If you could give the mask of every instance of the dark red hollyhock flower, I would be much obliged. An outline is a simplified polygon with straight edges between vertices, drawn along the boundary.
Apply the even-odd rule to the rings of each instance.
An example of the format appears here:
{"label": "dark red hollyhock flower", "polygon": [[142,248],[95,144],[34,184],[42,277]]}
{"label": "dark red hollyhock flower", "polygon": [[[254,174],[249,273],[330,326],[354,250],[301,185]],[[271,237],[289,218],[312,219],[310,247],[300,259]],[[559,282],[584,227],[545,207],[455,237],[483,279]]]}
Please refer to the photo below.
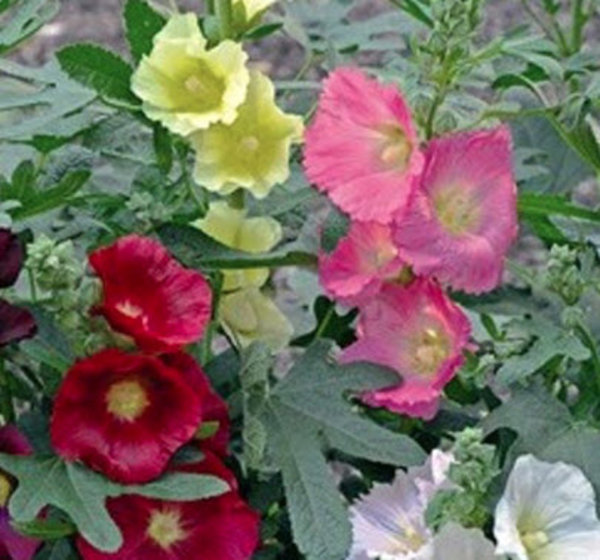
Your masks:
{"label": "dark red hollyhock flower", "polygon": [[35,333],[37,329],[33,315],[27,309],[12,305],[4,300],[0,299],[0,347],[13,342],[32,337]]}
{"label": "dark red hollyhock flower", "polygon": [[149,238],[132,235],[122,238],[112,245],[94,252],[89,257],[90,264],[101,279],[103,286],[103,301],[94,311],[103,315],[114,329],[133,338],[141,349],[151,352],[175,351],[200,338],[211,315],[212,296],[209,284],[199,272],[182,267],[160,243]]}
{"label": "dark red hollyhock flower", "polygon": [[80,460],[114,480],[124,483],[143,483],[158,477],[163,471],[174,452],[193,437],[201,421],[201,403],[199,397],[180,371],[153,356],[130,354],[114,349],[108,349],[76,363],[67,374],[56,396],[51,422],[51,436],[53,447],[66,460]]}
{"label": "dark red hollyhock flower", "polygon": [[203,450],[211,451],[221,457],[227,456],[230,436],[230,422],[226,403],[213,389],[207,376],[193,358],[183,353],[162,356],[163,361],[181,372],[189,383],[200,397],[202,412],[202,425],[199,432],[202,432],[202,426],[206,426],[212,423],[217,423],[216,432],[208,437],[203,437],[200,442]]}
{"label": "dark red hollyhock flower", "polygon": [[23,264],[24,255],[22,246],[17,236],[13,234],[10,230],[0,228],[0,288],[5,288],[11,286],[15,283],[20,272]]}
{"label": "dark red hollyhock flower", "polygon": [[96,550],[80,537],[77,543],[79,551],[84,560],[250,560],[259,543],[259,517],[243,500],[238,493],[235,478],[214,455],[207,453],[202,462],[177,466],[179,471],[203,474],[212,474],[228,482],[232,488],[230,492],[215,498],[190,502],[172,502],[149,499],[137,496],[125,496],[108,500],[107,506],[111,515],[123,533],[124,545],[115,553],[106,553]]}
{"label": "dark red hollyhock flower", "polygon": [[[6,506],[15,481],[12,477],[0,471],[0,560],[29,560],[33,557],[41,542],[24,536],[15,531],[11,524],[11,520]],[[32,449],[25,437],[21,434],[17,428],[10,424],[0,428],[0,453],[4,453],[16,455],[27,455],[32,453]]]}

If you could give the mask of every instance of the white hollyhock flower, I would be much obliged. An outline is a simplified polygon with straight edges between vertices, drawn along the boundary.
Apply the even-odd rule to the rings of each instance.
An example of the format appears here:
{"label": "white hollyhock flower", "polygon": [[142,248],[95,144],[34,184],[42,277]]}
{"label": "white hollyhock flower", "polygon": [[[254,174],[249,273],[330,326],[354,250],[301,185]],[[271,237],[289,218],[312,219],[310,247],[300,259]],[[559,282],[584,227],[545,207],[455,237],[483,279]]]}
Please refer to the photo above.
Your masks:
{"label": "white hollyhock flower", "polygon": [[441,531],[435,538],[432,545],[433,553],[430,560],[492,560],[499,559],[494,552],[494,546],[484,535],[480,529],[467,529],[455,523],[449,523],[443,527]]}
{"label": "white hollyhock flower", "polygon": [[547,463],[528,455],[518,459],[509,477],[504,494],[497,507],[494,532],[498,544],[496,552],[506,554],[516,560],[600,560],[600,524],[596,512],[594,489],[580,469],[563,463]]}
{"label": "white hollyhock flower", "polygon": [[429,500],[434,493],[448,483],[447,478],[448,469],[453,461],[452,455],[435,450],[424,468],[410,469],[408,473],[399,470],[392,485],[376,484],[371,493],[356,503],[351,509],[351,519],[353,526],[353,546],[348,560],[424,560],[432,558],[432,535],[425,522],[425,513]]}

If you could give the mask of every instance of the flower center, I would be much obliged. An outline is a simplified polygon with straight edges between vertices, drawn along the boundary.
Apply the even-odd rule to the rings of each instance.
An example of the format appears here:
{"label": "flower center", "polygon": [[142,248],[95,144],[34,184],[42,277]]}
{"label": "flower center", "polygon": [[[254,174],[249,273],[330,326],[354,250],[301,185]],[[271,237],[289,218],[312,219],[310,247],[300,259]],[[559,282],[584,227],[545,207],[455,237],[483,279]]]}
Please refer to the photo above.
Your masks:
{"label": "flower center", "polygon": [[0,473],[0,507],[5,507],[12,492],[12,486],[11,482],[8,477],[4,474]]}
{"label": "flower center", "polygon": [[193,94],[203,94],[206,90],[200,78],[196,75],[191,75],[185,80],[184,85],[187,91]]}
{"label": "flower center", "polygon": [[431,377],[435,375],[442,364],[448,357],[449,353],[449,342],[446,336],[437,328],[427,327],[420,334],[415,341],[414,350],[412,361],[412,369],[417,373],[425,377]]}
{"label": "flower center", "polygon": [[382,137],[379,148],[379,157],[381,161],[387,169],[395,169],[399,171],[403,171],[407,168],[413,149],[411,142],[408,139],[403,129],[397,125],[384,125],[380,130]]}
{"label": "flower center", "polygon": [[439,221],[444,229],[448,232],[454,235],[459,235],[476,229],[479,225],[481,217],[480,210],[474,197],[470,196],[468,191],[457,185],[439,189],[433,196],[433,203],[435,211]]}
{"label": "flower center", "polygon": [[535,532],[527,532],[521,534],[521,540],[524,546],[528,553],[533,553],[547,545],[550,541],[546,533],[542,531],[537,531]]}
{"label": "flower center", "polygon": [[140,417],[150,403],[148,396],[145,390],[139,382],[135,380],[126,380],[115,383],[111,386],[106,396],[107,407],[108,411],[119,419],[129,421],[133,421]]}
{"label": "flower center", "polygon": [[187,536],[181,525],[181,516],[180,512],[174,509],[161,511],[155,509],[151,514],[150,521],[147,531],[147,535],[162,548],[166,550],[170,549],[173,545],[180,541],[184,540]]}
{"label": "flower center", "polygon": [[259,148],[260,144],[259,139],[255,136],[251,135],[243,138],[240,142],[242,148],[246,150],[251,152],[255,152]]}
{"label": "flower center", "polygon": [[116,304],[116,309],[121,313],[126,316],[134,319],[140,317],[143,313],[143,309],[137,305],[136,305],[129,300]]}

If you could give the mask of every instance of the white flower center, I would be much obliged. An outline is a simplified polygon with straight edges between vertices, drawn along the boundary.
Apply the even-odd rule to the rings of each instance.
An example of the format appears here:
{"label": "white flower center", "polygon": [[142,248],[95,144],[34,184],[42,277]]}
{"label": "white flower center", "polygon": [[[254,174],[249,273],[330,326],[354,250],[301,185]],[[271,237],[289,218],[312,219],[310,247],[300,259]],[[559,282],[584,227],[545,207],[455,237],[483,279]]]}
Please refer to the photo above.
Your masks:
{"label": "white flower center", "polygon": [[240,143],[243,148],[248,151],[254,152],[259,148],[260,144],[259,140],[256,136],[250,135],[252,136],[247,136],[242,139]]}
{"label": "white flower center", "polygon": [[545,532],[541,531],[536,531],[534,532],[529,532],[521,533],[521,540],[524,546],[528,553],[533,553],[541,548],[545,546],[550,542],[548,536]]}

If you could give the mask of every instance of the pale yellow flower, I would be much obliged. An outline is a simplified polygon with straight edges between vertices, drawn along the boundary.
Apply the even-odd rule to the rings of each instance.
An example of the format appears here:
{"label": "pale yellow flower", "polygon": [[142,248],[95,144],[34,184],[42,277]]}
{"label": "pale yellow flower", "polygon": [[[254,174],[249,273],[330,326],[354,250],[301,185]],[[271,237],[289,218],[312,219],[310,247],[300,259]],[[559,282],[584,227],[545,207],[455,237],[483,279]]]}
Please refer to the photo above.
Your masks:
{"label": "pale yellow flower", "polygon": [[255,197],[260,198],[266,197],[274,185],[286,181],[289,176],[289,166],[290,148],[292,143],[301,141],[303,133],[303,120],[298,116],[284,113],[275,103],[275,91],[272,82],[258,71],[251,71],[251,76],[247,99],[238,110],[238,117],[231,125],[217,124],[194,134],[191,138],[197,153],[195,172],[195,180],[210,191],[228,194],[240,187],[250,190]]}
{"label": "pale yellow flower", "polygon": [[221,300],[219,308],[219,318],[224,329],[234,341],[243,347],[249,346],[252,342],[259,341],[264,343],[274,351],[278,351],[287,346],[293,335],[293,328],[290,322],[270,298],[266,296],[257,289],[251,287],[224,296]]}
{"label": "pale yellow flower", "polygon": [[[211,204],[205,218],[196,221],[193,225],[197,227],[212,238],[229,247],[249,253],[261,253],[268,252],[282,240],[282,226],[274,219],[270,217],[254,217],[248,218],[246,210],[232,208],[225,202],[219,201]],[[269,276],[269,268],[258,268],[254,269],[232,270],[224,270],[224,291],[230,291],[251,286],[260,287],[265,284]]]}
{"label": "pale yellow flower", "polygon": [[249,80],[249,73],[246,67],[247,56],[240,45],[230,40],[224,41],[211,50],[207,50],[207,43],[200,30],[196,16],[191,13],[173,16],[160,33],[156,35],[152,52],[149,56],[144,56],[132,78],[132,90],[143,102],[144,113],[152,120],[159,121],[171,131],[185,136],[218,122],[230,124],[236,119],[238,108],[246,97]]}
{"label": "pale yellow flower", "polygon": [[253,20],[255,17],[275,3],[278,0],[236,0],[233,7],[241,5],[245,10],[246,20],[249,21]]}

